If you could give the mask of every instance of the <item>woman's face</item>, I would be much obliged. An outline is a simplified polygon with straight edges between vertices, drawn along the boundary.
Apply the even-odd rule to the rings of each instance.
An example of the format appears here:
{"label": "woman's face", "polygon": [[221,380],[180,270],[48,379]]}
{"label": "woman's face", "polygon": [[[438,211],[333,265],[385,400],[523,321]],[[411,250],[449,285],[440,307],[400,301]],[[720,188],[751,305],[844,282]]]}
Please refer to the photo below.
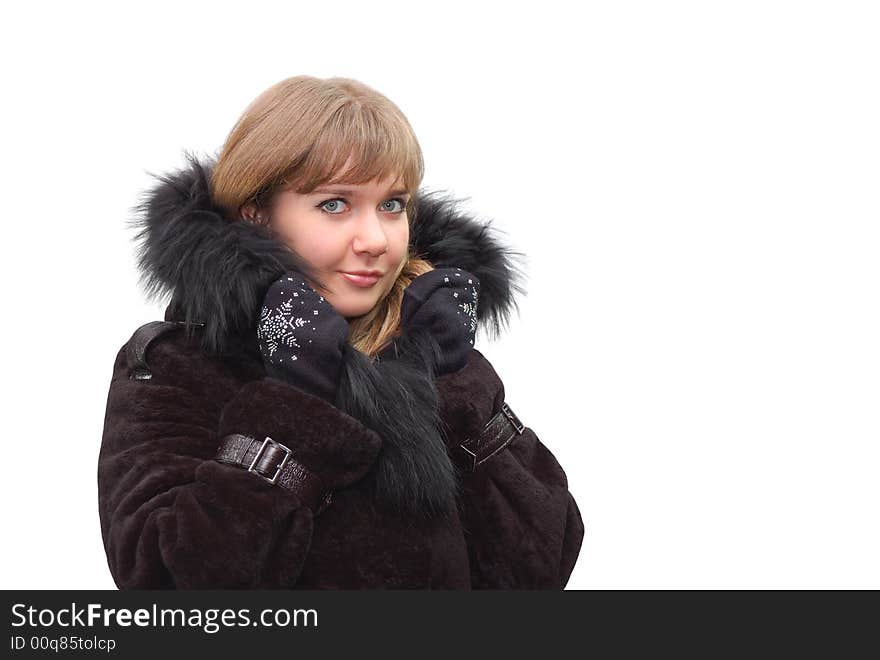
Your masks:
{"label": "woman's face", "polygon": [[[328,289],[320,292],[342,317],[351,318],[366,314],[389,292],[403,267],[409,240],[409,223],[405,208],[409,198],[403,186],[389,178],[360,185],[336,184],[321,186],[307,195],[288,190],[277,193],[273,200],[270,224],[281,240],[314,267]],[[377,278],[348,277],[344,273],[376,271]]]}

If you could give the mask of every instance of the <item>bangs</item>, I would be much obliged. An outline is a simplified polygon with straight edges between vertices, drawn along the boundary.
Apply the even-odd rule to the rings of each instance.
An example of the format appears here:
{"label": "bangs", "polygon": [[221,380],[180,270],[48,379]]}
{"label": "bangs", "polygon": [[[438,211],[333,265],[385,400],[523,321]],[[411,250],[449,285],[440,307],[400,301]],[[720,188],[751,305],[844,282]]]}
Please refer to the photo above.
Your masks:
{"label": "bangs", "polygon": [[287,184],[302,194],[311,193],[317,186],[336,184],[363,184],[376,179],[381,180],[394,176],[392,183],[401,185],[414,196],[422,180],[424,167],[420,149],[410,125],[403,116],[359,103],[339,107],[318,133],[314,143],[301,167],[295,169],[295,174]]}

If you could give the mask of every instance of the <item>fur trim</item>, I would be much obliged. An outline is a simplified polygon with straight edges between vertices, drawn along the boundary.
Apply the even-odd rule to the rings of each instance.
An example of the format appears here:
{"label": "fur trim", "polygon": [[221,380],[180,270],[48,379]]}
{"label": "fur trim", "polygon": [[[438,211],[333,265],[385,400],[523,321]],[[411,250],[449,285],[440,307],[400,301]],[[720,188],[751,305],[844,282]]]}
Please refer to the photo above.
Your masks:
{"label": "fur trim", "polygon": [[[184,321],[189,335],[198,334],[203,351],[212,355],[243,348],[255,351],[255,330],[263,295],[274,280],[292,270],[313,281],[320,281],[301,257],[273,237],[265,227],[227,217],[210,196],[210,178],[214,163],[187,153],[187,166],[171,174],[156,176],[158,183],[135,208],[137,214],[129,225],[138,230],[138,264],[143,284],[149,298],[172,294],[164,320]],[[430,334],[414,331],[397,338],[398,359],[372,361],[349,345],[344,352],[342,376],[336,406],[378,433],[384,442],[375,466],[363,481],[374,490],[376,498],[400,513],[442,517],[452,513],[458,485],[456,468],[449,457],[440,428],[434,367],[439,349]],[[446,194],[419,190],[410,235],[412,252],[437,266],[457,266],[477,275],[481,284],[477,325],[494,338],[508,322],[512,309],[516,307],[515,293],[526,293],[522,285],[523,271],[514,263],[525,256],[506,247],[490,235],[491,223],[482,224],[460,210],[460,201]]]}
{"label": "fur trim", "polygon": [[[233,337],[255,331],[262,296],[273,281],[288,271],[296,271],[313,281],[319,281],[304,259],[272,236],[263,226],[228,218],[210,197],[210,177],[214,164],[212,159],[201,160],[186,152],[186,167],[166,175],[151,175],[159,181],[134,208],[135,214],[128,227],[135,229],[140,280],[149,300],[171,294],[171,319],[204,326],[201,341],[206,352],[215,354],[227,351]],[[456,266],[475,274],[481,282],[478,326],[494,339],[509,322],[510,311],[517,306],[514,293],[526,293],[522,283],[524,272],[516,262],[526,260],[524,255],[505,246],[491,235],[491,221],[484,224],[459,209],[461,201],[443,192],[420,190],[416,197],[416,210],[411,226],[410,239],[413,252],[436,265]]]}
{"label": "fur trim", "polygon": [[419,190],[417,209],[411,228],[411,242],[416,254],[421,254],[436,267],[444,266],[457,267],[476,275],[480,282],[479,303],[477,307],[478,332],[481,328],[492,338],[497,338],[508,325],[512,309],[518,309],[516,294],[526,294],[523,284],[525,273],[522,267],[527,259],[523,253],[512,250],[491,235],[492,219],[483,224],[460,208],[466,198],[455,198],[448,192]]}
{"label": "fur trim", "polygon": [[135,208],[137,214],[128,226],[138,229],[138,268],[149,299],[170,293],[172,312],[165,318],[202,326],[201,340],[204,351],[213,354],[229,351],[232,337],[255,330],[263,295],[273,281],[288,271],[298,271],[314,281],[314,272],[301,257],[271,236],[265,228],[250,223],[229,220],[211,199],[209,182],[212,166],[200,163],[193,155],[187,153],[188,167],[171,174],[155,176],[160,181]]}
{"label": "fur trim", "polygon": [[361,353],[349,345],[346,355],[336,405],[377,432],[384,440],[375,467],[364,480],[364,484],[374,492],[376,499],[388,505],[398,515],[422,515],[428,517],[443,517],[451,515],[454,509],[459,476],[448,454],[438,420],[438,396],[433,367],[439,347],[429,334],[420,332],[407,335],[403,349],[405,358],[397,360],[378,360],[372,363]]}

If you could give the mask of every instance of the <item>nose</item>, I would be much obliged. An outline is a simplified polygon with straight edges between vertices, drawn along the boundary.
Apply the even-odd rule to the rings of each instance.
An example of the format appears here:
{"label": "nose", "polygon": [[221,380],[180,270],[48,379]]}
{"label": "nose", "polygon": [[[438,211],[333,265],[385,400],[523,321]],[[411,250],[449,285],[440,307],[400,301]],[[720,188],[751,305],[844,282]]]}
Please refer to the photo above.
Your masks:
{"label": "nose", "polygon": [[357,221],[353,243],[353,248],[356,253],[366,252],[373,256],[378,256],[386,252],[388,248],[388,241],[380,219],[376,214],[371,212],[363,214]]}

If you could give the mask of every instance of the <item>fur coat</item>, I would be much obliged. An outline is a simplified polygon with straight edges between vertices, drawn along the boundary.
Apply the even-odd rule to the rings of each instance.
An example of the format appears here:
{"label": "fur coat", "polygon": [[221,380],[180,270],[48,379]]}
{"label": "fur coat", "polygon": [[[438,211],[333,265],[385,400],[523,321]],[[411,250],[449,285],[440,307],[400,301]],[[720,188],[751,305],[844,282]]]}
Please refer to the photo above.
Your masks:
{"label": "fur coat", "polygon": [[[146,349],[138,332],[120,348],[113,367],[98,466],[99,507],[102,535],[110,572],[120,589],[270,588],[307,589],[563,589],[581,549],[585,527],[562,468],[530,427],[521,427],[501,450],[476,461],[467,449],[505,404],[504,385],[488,360],[475,348],[460,371],[435,377],[433,366],[437,348],[428,334],[404,334],[395,344],[396,358],[373,361],[347,347],[338,397],[334,405],[266,374],[254,333],[263,292],[287,270],[308,271],[303,262],[262,227],[229,219],[212,201],[208,184],[213,161],[189,155],[182,169],[162,176],[140,203],[134,222],[140,241],[138,264],[149,295],[172,295],[164,316],[169,330],[146,345],[147,378],[136,375],[132,352]],[[489,233],[490,227],[463,213],[450,197],[420,190],[411,227],[412,250],[433,263],[461,267],[481,279],[478,327],[495,336],[507,322],[521,288],[515,254]],[[293,458],[318,478],[331,495],[318,506],[309,497],[273,484],[247,470],[214,460],[220,439],[235,432],[262,440],[267,435],[291,449]]]}

